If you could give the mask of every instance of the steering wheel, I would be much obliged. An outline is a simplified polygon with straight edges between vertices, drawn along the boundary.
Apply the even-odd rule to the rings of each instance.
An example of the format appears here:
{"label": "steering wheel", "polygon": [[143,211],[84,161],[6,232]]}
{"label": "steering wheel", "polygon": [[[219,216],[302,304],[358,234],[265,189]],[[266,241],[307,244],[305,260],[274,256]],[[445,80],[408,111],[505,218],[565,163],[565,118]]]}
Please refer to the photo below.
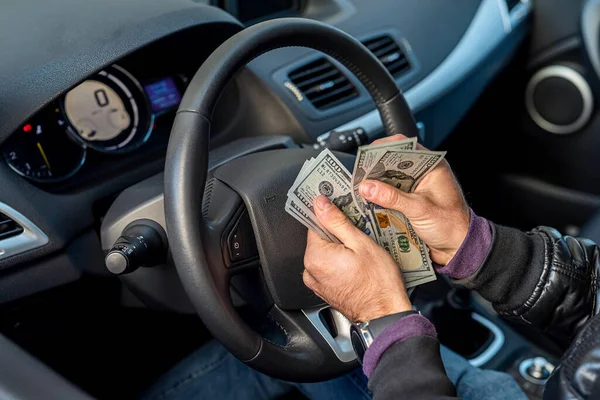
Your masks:
{"label": "steering wheel", "polygon": [[[417,128],[411,111],[392,77],[376,57],[358,41],[336,28],[307,19],[286,18],[273,20],[255,25],[236,34],[214,51],[198,70],[187,89],[176,115],[169,142],[165,173],[165,210],[170,246],[176,268],[186,292],[206,327],[233,355],[251,367],[276,378],[292,381],[320,381],[338,376],[357,366],[349,339],[349,323],[334,312],[333,319],[339,322],[337,332],[325,328],[326,322],[317,313],[327,305],[302,283],[303,257],[306,241],[306,229],[283,211],[287,193],[305,160],[317,155],[313,149],[292,149],[274,150],[243,156],[210,171],[208,160],[212,113],[219,96],[231,78],[250,61],[264,53],[277,48],[293,46],[308,47],[328,54],[349,69],[366,88],[376,103],[387,135],[402,133],[408,136],[416,136]],[[259,255],[258,278],[249,293],[267,292],[268,317],[285,340],[278,343],[264,337],[237,313],[230,292],[231,279],[246,272],[251,266],[232,263],[227,247],[227,233],[244,218],[251,220],[251,232],[246,232],[247,237],[255,237]],[[337,155],[352,170],[354,157],[346,154]]]}

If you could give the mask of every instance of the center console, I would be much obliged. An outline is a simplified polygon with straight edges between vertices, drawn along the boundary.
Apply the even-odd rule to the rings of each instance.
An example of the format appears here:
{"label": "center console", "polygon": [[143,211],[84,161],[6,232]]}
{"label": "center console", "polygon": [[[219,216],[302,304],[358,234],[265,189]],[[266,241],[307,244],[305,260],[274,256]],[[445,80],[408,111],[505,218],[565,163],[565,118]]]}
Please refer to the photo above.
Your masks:
{"label": "center console", "polygon": [[530,399],[541,399],[544,386],[558,359],[524,338],[498,316],[484,300],[475,296],[471,290],[452,286],[446,278],[439,276],[437,281],[419,288],[414,304],[435,325],[440,343],[465,358],[475,367],[503,371],[511,375]]}

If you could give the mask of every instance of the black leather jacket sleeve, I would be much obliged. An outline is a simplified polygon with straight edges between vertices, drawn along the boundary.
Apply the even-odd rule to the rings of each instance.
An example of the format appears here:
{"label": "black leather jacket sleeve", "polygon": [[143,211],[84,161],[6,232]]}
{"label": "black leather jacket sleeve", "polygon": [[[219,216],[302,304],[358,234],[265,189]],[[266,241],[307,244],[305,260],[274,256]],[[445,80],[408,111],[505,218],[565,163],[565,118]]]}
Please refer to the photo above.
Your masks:
{"label": "black leather jacket sleeve", "polygon": [[585,324],[597,313],[598,301],[597,278],[600,266],[600,254],[598,246],[590,241],[562,235],[553,228],[541,227],[525,233],[515,229],[492,224],[494,238],[492,248],[480,269],[470,277],[457,282],[477,291],[494,305],[495,309],[504,317],[518,320],[535,326],[562,340],[570,341]]}
{"label": "black leather jacket sleeve", "polygon": [[[600,359],[600,316],[596,316],[598,307],[598,274],[600,266],[600,254],[598,246],[587,240],[564,236],[552,228],[541,227],[525,233],[515,229],[491,224],[494,237],[490,251],[482,266],[472,276],[456,282],[479,292],[483,297],[492,302],[496,310],[506,318],[515,319],[535,326],[572,344],[550,380],[544,398],[552,399],[595,398],[591,394],[596,376],[600,373],[595,361]],[[416,337],[394,345],[385,352],[369,381],[369,386],[377,400],[405,398],[455,398],[454,388],[447,379],[439,354],[439,343],[435,339],[427,337]],[[572,339],[580,332],[576,340]]]}

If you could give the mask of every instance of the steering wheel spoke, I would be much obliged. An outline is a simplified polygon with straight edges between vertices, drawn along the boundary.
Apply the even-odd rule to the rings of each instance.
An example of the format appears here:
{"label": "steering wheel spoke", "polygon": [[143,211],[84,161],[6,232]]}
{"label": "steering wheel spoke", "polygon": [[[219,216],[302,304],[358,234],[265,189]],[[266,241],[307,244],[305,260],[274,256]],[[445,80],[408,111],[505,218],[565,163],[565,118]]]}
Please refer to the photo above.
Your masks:
{"label": "steering wheel spoke", "polygon": [[350,336],[350,327],[352,323],[338,311],[329,306],[323,306],[301,311],[327,343],[338,359],[342,362],[351,362],[356,360],[356,355],[353,349]]}

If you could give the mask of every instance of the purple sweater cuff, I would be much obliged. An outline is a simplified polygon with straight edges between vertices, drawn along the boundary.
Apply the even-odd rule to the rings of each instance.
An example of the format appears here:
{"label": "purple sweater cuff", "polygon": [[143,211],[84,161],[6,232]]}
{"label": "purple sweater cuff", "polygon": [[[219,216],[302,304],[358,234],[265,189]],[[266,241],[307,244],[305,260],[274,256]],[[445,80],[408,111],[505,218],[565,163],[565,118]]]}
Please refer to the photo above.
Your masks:
{"label": "purple sweater cuff", "polygon": [[[454,279],[463,279],[475,273],[481,266],[489,253],[492,245],[493,233],[490,223],[484,218],[478,216],[471,210],[469,227],[466,237],[458,251],[445,267],[436,267],[437,272],[448,276]],[[435,328],[429,320],[419,314],[413,314],[402,318],[386,328],[366,351],[363,362],[363,370],[367,378],[371,376],[384,352],[393,345],[413,337],[425,335],[437,337]]]}
{"label": "purple sweater cuff", "polygon": [[386,350],[395,344],[416,336],[421,336],[425,335],[437,338],[437,334],[434,326],[428,319],[419,314],[411,314],[400,319],[393,324],[387,327],[375,340],[365,353],[363,361],[363,370],[368,379],[374,371],[380,359]]}
{"label": "purple sweater cuff", "polygon": [[455,255],[446,266],[436,268],[437,272],[448,276],[454,279],[463,279],[473,274],[478,270],[485,260],[491,248],[493,235],[490,223],[484,218],[477,216],[471,209],[471,215],[469,228],[466,237],[461,246]]}

